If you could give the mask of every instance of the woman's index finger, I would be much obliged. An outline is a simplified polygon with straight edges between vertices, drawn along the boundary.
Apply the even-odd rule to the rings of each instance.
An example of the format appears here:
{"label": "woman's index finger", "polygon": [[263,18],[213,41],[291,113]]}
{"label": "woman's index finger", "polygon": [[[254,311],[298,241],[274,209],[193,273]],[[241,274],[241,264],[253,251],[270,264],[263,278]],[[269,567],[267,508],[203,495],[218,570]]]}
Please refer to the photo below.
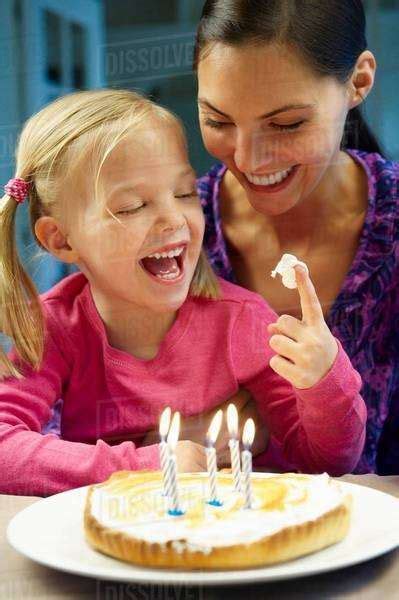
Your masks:
{"label": "woman's index finger", "polygon": [[314,287],[307,270],[303,265],[297,265],[293,268],[295,269],[296,279],[300,300],[302,312],[302,320],[309,324],[313,324],[324,319],[322,308]]}

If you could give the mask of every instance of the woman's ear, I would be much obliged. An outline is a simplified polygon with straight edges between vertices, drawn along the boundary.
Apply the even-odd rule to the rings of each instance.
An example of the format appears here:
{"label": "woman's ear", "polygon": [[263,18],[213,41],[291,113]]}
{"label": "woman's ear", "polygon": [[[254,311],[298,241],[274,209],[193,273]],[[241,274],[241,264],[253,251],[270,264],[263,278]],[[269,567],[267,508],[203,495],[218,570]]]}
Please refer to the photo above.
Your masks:
{"label": "woman's ear", "polygon": [[63,233],[58,222],[52,217],[45,216],[38,219],[35,224],[35,233],[37,238],[44,247],[54,256],[60,260],[67,263],[77,263],[79,259],[79,255],[77,251],[70,246],[65,235]]}
{"label": "woman's ear", "polygon": [[350,81],[350,103],[349,108],[352,109],[361,104],[365,99],[373,88],[377,66],[376,60],[373,54],[368,49],[359,56]]}

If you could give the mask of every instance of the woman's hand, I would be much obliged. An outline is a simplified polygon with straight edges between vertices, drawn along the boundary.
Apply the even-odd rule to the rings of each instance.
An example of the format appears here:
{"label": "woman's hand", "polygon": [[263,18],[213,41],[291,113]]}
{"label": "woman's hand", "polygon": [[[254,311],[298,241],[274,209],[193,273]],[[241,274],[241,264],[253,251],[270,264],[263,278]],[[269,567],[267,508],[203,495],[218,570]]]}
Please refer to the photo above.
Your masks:
{"label": "woman's hand", "polygon": [[177,470],[182,473],[187,472],[192,472],[207,471],[207,463],[205,450],[204,446],[198,444],[188,440],[178,441],[175,451],[177,466]]}
{"label": "woman's hand", "polygon": [[[210,424],[213,417],[219,409],[223,409],[225,416],[227,408],[230,403],[234,403],[238,412],[240,428],[240,435],[242,435],[242,430],[247,418],[254,418],[256,429],[256,434],[252,450],[254,457],[266,449],[268,441],[268,432],[266,427],[261,420],[258,414],[256,406],[250,394],[245,389],[241,389],[233,396],[220,405],[209,411],[193,416],[185,418],[181,416],[179,438],[182,440],[189,440],[199,445],[203,445],[206,439],[206,435]],[[219,466],[230,466],[230,451],[228,444],[230,437],[227,426],[226,420],[224,417],[218,438],[215,445]],[[154,444],[159,442],[159,434],[156,429],[147,433],[142,443],[143,446]]]}
{"label": "woman's hand", "polygon": [[[255,403],[250,393],[247,390],[243,389],[238,391],[236,395],[232,397],[223,404],[214,410],[215,414],[218,409],[222,408],[226,417],[227,406],[231,403],[235,404],[238,412],[239,424],[239,431],[238,436],[241,440],[245,423],[248,418],[253,418],[256,429],[256,435],[251,450],[254,457],[266,450],[269,439],[269,434],[266,426],[262,421],[260,417]],[[230,449],[228,445],[230,438],[226,418],[224,418],[222,427],[218,437],[216,445],[217,453],[217,461],[219,467],[231,467],[231,460]]]}
{"label": "woman's hand", "polygon": [[272,336],[269,341],[270,347],[277,353],[270,361],[271,368],[278,374],[287,380],[295,387],[299,389],[310,388],[319,382],[330,370],[336,358],[338,351],[338,344],[325,322],[321,306],[312,282],[305,268],[297,264],[295,268],[297,285],[301,303],[302,317],[301,321],[289,315],[281,315],[277,322],[269,325],[268,330]]}

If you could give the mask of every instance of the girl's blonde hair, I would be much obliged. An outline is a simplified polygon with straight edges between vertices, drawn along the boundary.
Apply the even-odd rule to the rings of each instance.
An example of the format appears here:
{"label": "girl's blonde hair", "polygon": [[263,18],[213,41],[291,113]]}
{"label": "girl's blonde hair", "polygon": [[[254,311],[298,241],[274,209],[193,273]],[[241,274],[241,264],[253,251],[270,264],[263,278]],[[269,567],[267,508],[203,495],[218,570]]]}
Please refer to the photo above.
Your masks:
{"label": "girl's blonde hair", "polygon": [[[133,91],[105,89],[73,93],[58,99],[47,106],[28,120],[21,133],[16,154],[16,176],[30,183],[29,196],[29,210],[32,233],[40,247],[46,251],[35,234],[35,223],[42,216],[58,217],[60,209],[59,197],[66,178],[71,175],[78,164],[89,156],[96,166],[95,188],[97,192],[100,170],[106,159],[119,142],[136,126],[141,125],[148,116],[155,116],[178,126],[185,140],[182,124],[176,116]],[[15,220],[18,203],[13,197],[5,194],[0,201],[0,330],[12,339],[19,358],[36,370],[40,369],[44,351],[45,323],[39,295],[33,282],[21,264],[16,247]],[[218,281],[202,249],[190,288],[191,295],[217,299],[220,294]],[[0,378],[10,376],[23,378],[22,372],[0,346]]]}

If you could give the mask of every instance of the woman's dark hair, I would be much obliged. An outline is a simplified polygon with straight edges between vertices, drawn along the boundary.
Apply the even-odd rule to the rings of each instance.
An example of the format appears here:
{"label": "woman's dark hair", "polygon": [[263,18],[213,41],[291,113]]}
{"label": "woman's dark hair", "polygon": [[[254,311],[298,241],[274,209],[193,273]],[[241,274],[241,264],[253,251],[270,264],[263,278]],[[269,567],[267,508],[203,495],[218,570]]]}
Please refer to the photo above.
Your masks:
{"label": "woman's dark hair", "polygon": [[[362,0],[206,0],[198,29],[194,57],[194,68],[197,69],[199,61],[205,50],[211,48],[212,44],[219,43],[235,46],[250,44],[264,45],[270,43],[288,44],[298,49],[307,63],[321,76],[332,76],[344,84],[350,77],[361,53],[367,49],[366,30],[366,20]],[[364,120],[360,108],[357,107],[349,111],[342,144],[342,148],[350,148],[383,154],[381,147]]]}

